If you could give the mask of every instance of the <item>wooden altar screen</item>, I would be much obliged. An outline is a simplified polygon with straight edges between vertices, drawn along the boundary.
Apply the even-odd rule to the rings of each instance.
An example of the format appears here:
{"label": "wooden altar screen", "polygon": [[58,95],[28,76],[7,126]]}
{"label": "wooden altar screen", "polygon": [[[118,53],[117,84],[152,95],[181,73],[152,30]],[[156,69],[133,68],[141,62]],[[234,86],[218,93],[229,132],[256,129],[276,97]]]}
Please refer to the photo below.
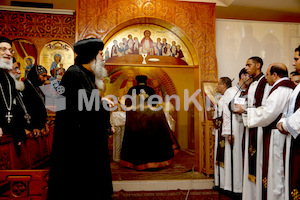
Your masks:
{"label": "wooden altar screen", "polygon": [[[215,44],[215,4],[200,3],[182,2],[171,0],[78,0],[77,11],[76,40],[92,37],[100,38],[105,42],[109,40],[116,32],[128,26],[138,24],[152,24],[160,26],[170,30],[178,35],[188,48],[193,58],[193,65],[197,66],[194,71],[194,80],[195,88],[202,88],[202,82],[217,82],[217,66]],[[209,174],[213,174],[213,164],[210,159],[213,155],[213,145],[208,141],[213,141],[210,129],[207,125],[203,110],[199,111],[195,109],[195,157],[198,170]],[[197,97],[204,109],[202,94]]]}

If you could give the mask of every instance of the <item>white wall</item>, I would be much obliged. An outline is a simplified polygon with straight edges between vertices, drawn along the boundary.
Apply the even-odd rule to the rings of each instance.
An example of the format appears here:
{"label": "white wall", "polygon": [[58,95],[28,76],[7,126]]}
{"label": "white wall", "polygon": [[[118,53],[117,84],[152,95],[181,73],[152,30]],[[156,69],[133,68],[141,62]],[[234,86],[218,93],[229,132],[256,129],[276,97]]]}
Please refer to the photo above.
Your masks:
{"label": "white wall", "polygon": [[216,49],[218,68],[218,77],[227,76],[231,78],[235,78],[233,84],[237,83],[239,71],[244,67],[248,58],[254,56],[260,56],[263,60],[265,62],[262,70],[265,74],[267,68],[271,63],[280,62],[284,63],[288,67],[289,72],[294,71],[294,67],[292,66],[294,53],[295,48],[300,44],[300,24],[290,23],[265,22],[257,21],[235,20],[216,19]]}

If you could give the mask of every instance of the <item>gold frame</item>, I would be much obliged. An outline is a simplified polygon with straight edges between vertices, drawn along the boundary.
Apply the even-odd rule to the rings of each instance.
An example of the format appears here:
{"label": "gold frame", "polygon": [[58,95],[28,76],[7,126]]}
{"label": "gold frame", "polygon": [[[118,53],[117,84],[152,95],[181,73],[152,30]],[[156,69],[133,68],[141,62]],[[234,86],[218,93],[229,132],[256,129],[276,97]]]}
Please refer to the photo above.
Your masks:
{"label": "gold frame", "polygon": [[202,171],[208,176],[214,173],[214,137],[212,134],[213,127],[213,123],[212,118],[213,118],[214,110],[207,110],[207,99],[205,98],[205,94],[207,94],[213,102],[215,106],[216,104],[214,97],[215,92],[211,92],[216,90],[214,89],[216,89],[218,83],[216,82],[202,82],[202,97],[204,101],[204,122],[201,124],[203,128],[203,134],[202,139],[204,142],[202,149],[204,151],[203,166]]}

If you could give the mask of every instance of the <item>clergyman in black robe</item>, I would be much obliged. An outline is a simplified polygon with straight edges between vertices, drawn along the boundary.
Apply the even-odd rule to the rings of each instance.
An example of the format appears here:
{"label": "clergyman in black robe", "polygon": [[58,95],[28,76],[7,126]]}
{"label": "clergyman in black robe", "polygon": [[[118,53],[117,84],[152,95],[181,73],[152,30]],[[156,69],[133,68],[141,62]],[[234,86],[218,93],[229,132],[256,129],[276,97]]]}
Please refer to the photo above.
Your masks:
{"label": "clergyman in black robe", "polygon": [[[20,67],[14,58],[13,69],[8,71],[11,77],[14,79],[17,91],[16,99],[22,108],[23,111],[25,128],[29,131],[33,131],[36,137],[40,132],[46,133],[44,128],[47,121],[47,111],[45,106],[43,97],[38,90],[41,85],[45,82],[47,76],[47,72],[45,68],[41,66],[34,66],[30,71],[27,79],[24,80],[24,82],[20,80],[21,74]],[[38,85],[33,85],[33,82]],[[29,80],[29,76],[30,78],[32,81]]]}
{"label": "clergyman in black robe", "polygon": [[0,140],[2,135],[12,136],[17,155],[20,155],[20,142],[24,141],[26,138],[24,127],[24,122],[22,113],[22,109],[16,100],[16,90],[14,81],[7,71],[12,69],[13,59],[13,54],[14,52],[12,48],[12,43],[9,39],[4,37],[0,37],[0,129],[1,127],[0,134]]}
{"label": "clergyman in black robe", "polygon": [[[135,92],[137,101],[136,110],[132,110],[126,111],[126,121],[121,153],[121,164],[127,167],[140,170],[159,168],[165,167],[171,164],[175,152],[178,152],[179,146],[175,137],[167,122],[165,115],[162,109],[152,110],[149,106],[154,108],[156,104],[148,105],[147,100],[151,95],[155,95],[155,90],[147,85],[147,76],[140,75],[136,77],[137,85],[129,89],[128,95],[134,95]],[[131,107],[133,102],[128,98],[126,101],[126,106]],[[138,100],[143,99],[140,95],[144,95],[144,102]],[[158,101],[158,99],[154,98],[153,103]],[[142,105],[143,109],[140,109]]]}
{"label": "clergyman in black robe", "polygon": [[[109,114],[108,109],[104,109],[108,102],[100,98],[98,87],[102,89],[103,85],[102,79],[107,75],[104,65],[104,60],[102,56],[103,42],[99,39],[92,38],[79,41],[74,45],[74,50],[77,55],[74,65],[67,70],[62,79],[61,84],[66,91],[62,94],[65,98],[66,102],[66,109],[62,111],[58,111],[56,115],[53,140],[49,181],[48,200],[69,199],[101,199],[105,200],[110,199],[113,191],[108,146],[108,129],[110,129]],[[90,101],[85,102],[84,98]]]}

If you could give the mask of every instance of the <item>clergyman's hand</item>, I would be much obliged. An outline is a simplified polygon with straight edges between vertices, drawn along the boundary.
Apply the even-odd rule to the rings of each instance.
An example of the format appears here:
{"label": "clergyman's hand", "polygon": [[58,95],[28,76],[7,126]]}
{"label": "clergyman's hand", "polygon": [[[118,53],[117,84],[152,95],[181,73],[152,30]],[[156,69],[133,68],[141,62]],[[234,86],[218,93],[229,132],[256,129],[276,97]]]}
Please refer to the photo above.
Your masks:
{"label": "clergyman's hand", "polygon": [[246,107],[245,105],[237,104],[234,105],[234,109],[233,113],[240,114],[241,114],[245,111]]}
{"label": "clergyman's hand", "polygon": [[277,124],[277,129],[283,134],[287,135],[288,133],[288,132],[284,130],[283,125],[283,123],[281,122]]}
{"label": "clergyman's hand", "polygon": [[234,136],[233,134],[231,138],[231,135],[228,136],[228,141],[231,146],[231,144],[234,145]]}
{"label": "clergyman's hand", "polygon": [[109,108],[113,108],[115,104],[113,104],[115,103],[107,98],[102,98],[103,101],[104,99],[107,103],[109,107]]}
{"label": "clergyman's hand", "polygon": [[113,125],[111,128],[111,133],[114,134],[116,133],[116,130]]}
{"label": "clergyman's hand", "polygon": [[39,137],[41,133],[42,132],[38,129],[33,129],[33,133],[32,131],[33,137]]}

